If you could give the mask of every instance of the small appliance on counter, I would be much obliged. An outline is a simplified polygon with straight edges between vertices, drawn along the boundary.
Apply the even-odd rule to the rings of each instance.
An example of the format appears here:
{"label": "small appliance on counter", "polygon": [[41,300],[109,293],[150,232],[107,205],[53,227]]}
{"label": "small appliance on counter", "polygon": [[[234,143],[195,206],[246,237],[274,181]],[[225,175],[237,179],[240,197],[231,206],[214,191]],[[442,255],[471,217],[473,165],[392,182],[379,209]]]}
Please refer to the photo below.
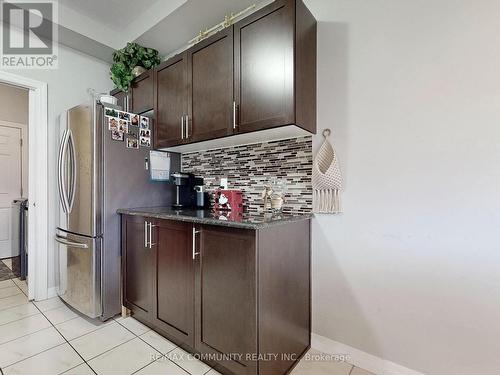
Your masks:
{"label": "small appliance on counter", "polygon": [[196,203],[195,205],[197,209],[205,209],[209,208],[210,204],[210,200],[208,192],[205,191],[205,186],[201,185],[195,185],[194,188],[196,196]]}
{"label": "small appliance on counter", "polygon": [[195,187],[203,187],[203,178],[197,177],[190,173],[176,172],[171,175],[172,182],[175,186],[175,198],[174,202],[172,206],[174,209],[178,209],[197,208],[198,195],[196,190],[195,192]]}

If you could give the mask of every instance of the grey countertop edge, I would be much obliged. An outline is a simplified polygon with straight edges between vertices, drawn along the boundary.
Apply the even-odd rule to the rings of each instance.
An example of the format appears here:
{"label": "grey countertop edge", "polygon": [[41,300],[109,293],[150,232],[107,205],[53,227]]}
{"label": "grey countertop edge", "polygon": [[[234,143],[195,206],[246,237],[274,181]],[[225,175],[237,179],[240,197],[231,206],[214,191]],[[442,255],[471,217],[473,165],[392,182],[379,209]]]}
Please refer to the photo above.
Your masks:
{"label": "grey countertop edge", "polygon": [[118,209],[116,213],[135,216],[142,216],[151,218],[171,220],[185,222],[197,223],[198,224],[212,225],[237,228],[258,230],[281,225],[285,225],[289,223],[313,219],[314,215],[313,213],[298,214],[295,216],[290,216],[283,219],[269,222],[255,223],[246,223],[230,221],[226,221],[210,218],[198,218],[178,215],[174,215],[166,213],[154,213],[133,209]]}

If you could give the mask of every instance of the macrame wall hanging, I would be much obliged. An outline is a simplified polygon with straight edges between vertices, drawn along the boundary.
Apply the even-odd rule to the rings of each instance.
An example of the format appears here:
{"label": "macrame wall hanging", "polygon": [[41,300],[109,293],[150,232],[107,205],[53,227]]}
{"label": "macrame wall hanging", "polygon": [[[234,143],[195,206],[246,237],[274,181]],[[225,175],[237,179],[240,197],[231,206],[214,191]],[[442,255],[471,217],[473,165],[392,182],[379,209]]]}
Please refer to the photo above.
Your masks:
{"label": "macrame wall hanging", "polygon": [[342,176],[337,158],[333,147],[330,143],[328,139],[331,133],[330,129],[326,129],[322,132],[324,140],[317,154],[313,163],[312,184],[313,182],[313,210],[317,213],[331,213],[335,214],[341,212],[340,199],[340,195],[342,188]]}

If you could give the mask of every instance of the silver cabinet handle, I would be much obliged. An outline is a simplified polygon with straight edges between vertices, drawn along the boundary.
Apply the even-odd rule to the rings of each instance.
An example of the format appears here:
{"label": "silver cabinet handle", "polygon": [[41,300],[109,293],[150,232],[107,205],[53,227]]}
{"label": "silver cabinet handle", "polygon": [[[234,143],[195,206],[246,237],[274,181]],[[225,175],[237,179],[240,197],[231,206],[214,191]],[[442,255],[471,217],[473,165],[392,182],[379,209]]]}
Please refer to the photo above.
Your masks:
{"label": "silver cabinet handle", "polygon": [[185,133],[186,135],[186,139],[189,138],[189,115],[186,114],[185,117],[185,125],[186,129]]}
{"label": "silver cabinet handle", "polygon": [[181,118],[181,139],[184,139],[184,115],[182,115]]}
{"label": "silver cabinet handle", "polygon": [[196,252],[196,234],[201,232],[199,230],[198,232],[194,226],[193,225],[192,242],[192,259],[195,260],[196,256],[200,254],[200,252]]}
{"label": "silver cabinet handle", "polygon": [[88,249],[88,245],[86,244],[76,242],[72,242],[70,241],[66,238],[62,236],[56,235],[55,240],[59,243],[64,244],[64,245],[76,248]]}
{"label": "silver cabinet handle", "polygon": [[237,113],[237,106],[235,101],[233,101],[233,130],[235,130],[237,125],[237,121],[236,117]]}
{"label": "silver cabinet handle", "polygon": [[144,247],[147,248],[148,248],[148,222],[146,221],[144,221]]}
{"label": "silver cabinet handle", "polygon": [[149,224],[149,247],[151,250],[152,246],[157,245],[153,243],[152,242],[152,228],[157,226],[158,225],[153,225],[150,221]]}

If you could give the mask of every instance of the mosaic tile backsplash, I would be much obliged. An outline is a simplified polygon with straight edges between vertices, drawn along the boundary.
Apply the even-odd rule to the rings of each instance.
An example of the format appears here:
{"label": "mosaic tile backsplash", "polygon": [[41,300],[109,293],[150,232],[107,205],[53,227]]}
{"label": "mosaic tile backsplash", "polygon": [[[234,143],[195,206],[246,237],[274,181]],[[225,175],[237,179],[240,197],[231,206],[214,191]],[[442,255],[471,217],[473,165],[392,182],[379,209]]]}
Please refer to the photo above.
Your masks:
{"label": "mosaic tile backsplash", "polygon": [[263,210],[263,201],[261,197],[265,184],[269,183],[272,177],[284,180],[286,184],[286,196],[283,211],[287,213],[308,213],[312,211],[312,136],[260,143],[182,154],[182,170],[203,177],[208,190],[211,192],[220,185],[220,177],[228,177],[229,189],[242,189],[244,198],[244,211],[249,212],[259,212]]}

